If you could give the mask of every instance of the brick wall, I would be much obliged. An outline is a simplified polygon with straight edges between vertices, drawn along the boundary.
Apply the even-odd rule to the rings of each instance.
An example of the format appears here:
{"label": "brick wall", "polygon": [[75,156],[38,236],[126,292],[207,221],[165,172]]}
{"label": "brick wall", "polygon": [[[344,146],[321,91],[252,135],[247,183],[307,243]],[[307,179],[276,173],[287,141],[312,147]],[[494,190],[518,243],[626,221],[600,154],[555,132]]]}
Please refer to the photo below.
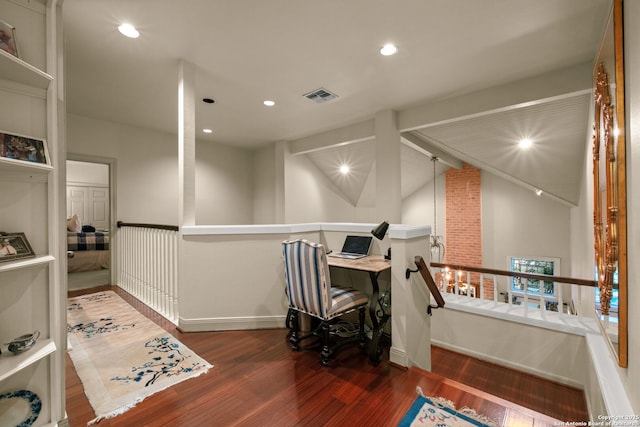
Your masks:
{"label": "brick wall", "polygon": [[[445,174],[445,205],[446,209],[445,222],[445,263],[482,267],[482,227],[481,204],[481,171],[465,163],[462,169],[449,168]],[[485,278],[484,289],[485,298],[493,299],[493,286]],[[479,275],[471,274],[471,284],[479,283]]]}
{"label": "brick wall", "polygon": [[445,174],[446,213],[445,222],[446,247],[445,258],[446,263],[482,266],[481,179],[480,170],[465,163],[462,169],[449,168]]}

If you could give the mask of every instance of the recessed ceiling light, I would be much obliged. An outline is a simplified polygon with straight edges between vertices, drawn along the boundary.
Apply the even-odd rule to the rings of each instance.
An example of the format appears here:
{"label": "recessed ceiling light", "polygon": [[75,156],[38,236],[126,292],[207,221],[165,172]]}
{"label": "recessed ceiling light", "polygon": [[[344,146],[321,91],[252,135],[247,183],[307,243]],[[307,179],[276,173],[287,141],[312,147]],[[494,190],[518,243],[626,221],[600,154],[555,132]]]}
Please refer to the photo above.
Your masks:
{"label": "recessed ceiling light", "polygon": [[271,100],[266,100],[262,103],[266,106],[269,106],[270,107],[275,105],[275,102]]}
{"label": "recessed ceiling light", "polygon": [[206,128],[202,129],[202,132],[205,133],[209,134],[212,133],[212,129]]}
{"label": "recessed ceiling light", "polygon": [[527,149],[529,148],[533,145],[533,141],[531,139],[527,138],[522,138],[518,143],[521,149]]}
{"label": "recessed ceiling light", "polygon": [[394,44],[388,43],[390,44],[386,44],[380,49],[380,53],[384,56],[389,56],[393,55],[398,52],[398,48]]}
{"label": "recessed ceiling light", "polygon": [[348,174],[350,171],[350,167],[346,164],[344,164],[340,166],[339,171],[344,175]]}
{"label": "recessed ceiling light", "polygon": [[118,28],[119,32],[121,33],[127,37],[132,38],[138,38],[140,34],[139,33],[133,25],[126,23],[122,23]]}

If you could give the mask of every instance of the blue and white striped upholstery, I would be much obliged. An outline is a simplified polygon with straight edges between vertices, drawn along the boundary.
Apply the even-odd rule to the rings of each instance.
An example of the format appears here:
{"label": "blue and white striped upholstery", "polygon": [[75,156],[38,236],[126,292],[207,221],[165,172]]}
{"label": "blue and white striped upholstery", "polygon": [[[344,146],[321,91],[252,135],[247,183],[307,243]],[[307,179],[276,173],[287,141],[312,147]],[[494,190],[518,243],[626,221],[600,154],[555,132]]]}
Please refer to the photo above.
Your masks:
{"label": "blue and white striped upholstery", "polygon": [[323,245],[303,239],[283,242],[283,251],[285,263],[285,276],[290,307],[298,311],[326,320],[331,319],[368,303],[368,297],[365,293],[349,288],[339,288],[331,286],[329,268],[325,249]]}

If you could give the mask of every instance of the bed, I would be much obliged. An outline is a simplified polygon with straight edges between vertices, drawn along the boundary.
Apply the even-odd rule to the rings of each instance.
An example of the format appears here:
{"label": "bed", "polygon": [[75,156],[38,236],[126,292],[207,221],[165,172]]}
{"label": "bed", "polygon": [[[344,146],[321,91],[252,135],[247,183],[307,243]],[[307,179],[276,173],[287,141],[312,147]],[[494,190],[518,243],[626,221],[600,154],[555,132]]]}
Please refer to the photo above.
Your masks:
{"label": "bed", "polygon": [[[107,232],[94,231],[93,227],[87,226],[80,227],[69,224],[72,218],[68,220],[67,235],[67,264],[69,273],[76,272],[100,270],[110,268],[109,241],[109,236]],[[76,231],[79,227],[81,231]]]}

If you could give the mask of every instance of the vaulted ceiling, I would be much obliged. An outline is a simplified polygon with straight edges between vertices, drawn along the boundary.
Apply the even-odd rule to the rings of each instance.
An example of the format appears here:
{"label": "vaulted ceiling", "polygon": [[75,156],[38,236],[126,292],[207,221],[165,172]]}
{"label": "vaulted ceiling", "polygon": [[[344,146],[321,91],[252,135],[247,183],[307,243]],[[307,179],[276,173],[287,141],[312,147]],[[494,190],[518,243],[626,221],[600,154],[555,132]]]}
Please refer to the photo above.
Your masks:
{"label": "vaulted ceiling", "polygon": [[[594,61],[612,0],[400,0],[393,2],[362,0],[327,0],[320,2],[294,0],[244,1],[218,0],[65,0],[63,8],[66,52],[67,108],[70,113],[177,134],[177,84],[179,60],[193,64],[196,71],[196,98],[214,98],[215,104],[197,103],[196,128],[212,128],[212,134],[197,133],[200,141],[253,149],[278,141],[294,141],[371,120],[378,111],[416,112],[457,97]],[[405,136],[423,140],[435,152],[441,152],[527,186],[540,188],[557,199],[576,204],[588,129],[589,91],[557,87],[557,96],[507,106],[456,115],[454,111],[447,120],[433,120],[427,116]],[[369,140],[342,145],[328,144],[326,148],[305,154],[330,178],[354,205],[366,203],[375,169],[375,153]],[[431,155],[404,138],[402,157],[402,196],[410,194],[433,179]],[[336,93],[337,99],[316,105],[301,95],[320,87]],[[341,158],[357,163],[358,178],[347,181],[334,172]],[[115,29],[120,22],[135,24],[141,34],[137,40],[125,38]],[[514,151],[514,139],[525,135],[534,140],[534,147],[525,153]],[[377,52],[387,42],[396,43],[400,52],[388,58]],[[266,98],[276,102],[272,108],[261,104]],[[440,174],[447,165],[438,163]]]}

